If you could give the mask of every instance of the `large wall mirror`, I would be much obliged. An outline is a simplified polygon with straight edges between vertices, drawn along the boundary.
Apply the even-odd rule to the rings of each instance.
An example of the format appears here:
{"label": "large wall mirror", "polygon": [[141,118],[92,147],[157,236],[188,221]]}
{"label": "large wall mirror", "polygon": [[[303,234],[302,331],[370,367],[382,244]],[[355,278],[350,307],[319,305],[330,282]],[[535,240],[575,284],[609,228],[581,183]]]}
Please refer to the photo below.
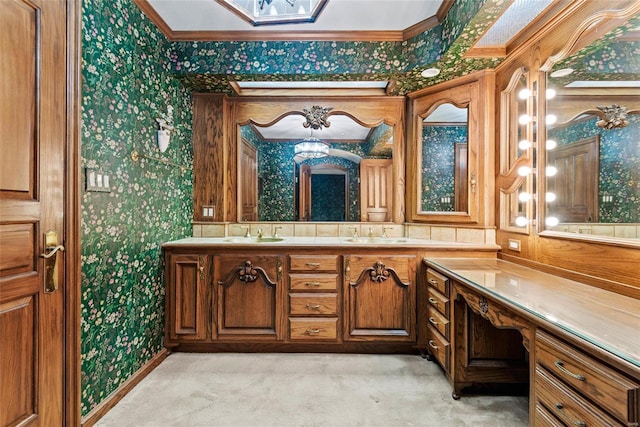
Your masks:
{"label": "large wall mirror", "polygon": [[[304,127],[305,119],[303,115],[293,113],[268,126],[252,124],[241,126],[242,146],[241,151],[240,178],[243,211],[242,218],[249,221],[391,221],[390,191],[393,151],[393,127],[384,123],[371,127],[362,125],[349,116],[336,114],[327,119],[330,126],[315,130]],[[368,167],[374,158],[377,164],[388,166],[379,170],[382,176],[370,173]]]}
{"label": "large wall mirror", "polygon": [[[275,98],[243,99],[235,101],[234,118],[238,163],[237,184],[238,220],[243,221],[299,221],[404,222],[404,137],[403,133],[404,99],[400,97],[367,97],[348,99],[341,97],[307,98]],[[312,125],[318,118],[322,124],[316,126]]]}
{"label": "large wall mirror", "polygon": [[547,101],[546,130],[546,165],[545,230],[597,238],[640,242],[640,29],[640,18],[636,18],[623,26],[592,42],[566,58],[554,61],[547,69],[547,90],[555,91],[555,96]]}
{"label": "large wall mirror", "polygon": [[484,90],[494,84],[486,84],[486,79],[493,82],[493,75],[481,74],[433,87],[427,92],[415,94],[410,107],[412,122],[408,136],[411,142],[408,147],[408,200],[410,220],[439,223],[466,223],[484,225],[490,215],[485,211],[491,207],[485,202],[490,192],[492,177],[487,176],[489,166],[494,162],[493,150],[486,146],[492,128],[488,117],[492,99]]}

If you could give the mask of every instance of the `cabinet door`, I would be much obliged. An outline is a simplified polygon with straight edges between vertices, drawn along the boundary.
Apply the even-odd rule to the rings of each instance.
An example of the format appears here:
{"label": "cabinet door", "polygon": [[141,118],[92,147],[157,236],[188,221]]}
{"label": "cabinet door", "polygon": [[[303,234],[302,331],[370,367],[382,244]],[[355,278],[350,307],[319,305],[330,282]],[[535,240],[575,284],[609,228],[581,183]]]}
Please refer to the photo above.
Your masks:
{"label": "cabinet door", "polygon": [[415,256],[399,255],[380,256],[372,255],[350,255],[345,257],[345,330],[345,340],[380,341],[415,341],[416,306],[415,299]]}
{"label": "cabinet door", "polygon": [[166,306],[167,310],[167,346],[175,345],[179,341],[197,341],[206,339],[210,334],[210,308],[207,275],[208,266],[207,257],[202,255],[168,255],[168,285]]}
{"label": "cabinet door", "polygon": [[214,273],[217,299],[216,303],[217,313],[217,331],[219,339],[243,339],[252,338],[274,340],[283,340],[284,322],[284,313],[283,302],[286,297],[282,283],[282,257],[277,255],[221,255],[214,257]]}

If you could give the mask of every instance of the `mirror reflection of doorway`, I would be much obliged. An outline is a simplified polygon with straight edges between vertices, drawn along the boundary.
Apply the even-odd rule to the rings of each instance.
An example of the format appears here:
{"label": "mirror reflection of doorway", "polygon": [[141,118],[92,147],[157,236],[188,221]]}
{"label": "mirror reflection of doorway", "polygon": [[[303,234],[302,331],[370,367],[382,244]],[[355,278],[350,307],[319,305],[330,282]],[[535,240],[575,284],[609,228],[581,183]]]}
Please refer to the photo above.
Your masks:
{"label": "mirror reflection of doorway", "polygon": [[332,164],[309,165],[301,164],[298,173],[298,196],[297,205],[298,219],[306,221],[346,221],[349,217],[349,186],[348,169]]}

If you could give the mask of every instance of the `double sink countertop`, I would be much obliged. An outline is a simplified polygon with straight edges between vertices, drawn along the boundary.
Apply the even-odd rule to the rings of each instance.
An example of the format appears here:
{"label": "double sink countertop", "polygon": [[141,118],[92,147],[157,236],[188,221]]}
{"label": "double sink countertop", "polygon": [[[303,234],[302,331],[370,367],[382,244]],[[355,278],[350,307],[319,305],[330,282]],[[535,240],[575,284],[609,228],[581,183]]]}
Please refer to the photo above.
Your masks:
{"label": "double sink countertop", "polygon": [[258,237],[229,236],[225,237],[190,237],[164,243],[162,248],[199,247],[264,247],[293,248],[297,247],[316,248],[336,247],[345,248],[351,247],[358,248],[400,248],[433,249],[477,250],[496,251],[501,247],[495,244],[458,242],[402,237],[313,237],[285,236],[274,238],[270,236]]}

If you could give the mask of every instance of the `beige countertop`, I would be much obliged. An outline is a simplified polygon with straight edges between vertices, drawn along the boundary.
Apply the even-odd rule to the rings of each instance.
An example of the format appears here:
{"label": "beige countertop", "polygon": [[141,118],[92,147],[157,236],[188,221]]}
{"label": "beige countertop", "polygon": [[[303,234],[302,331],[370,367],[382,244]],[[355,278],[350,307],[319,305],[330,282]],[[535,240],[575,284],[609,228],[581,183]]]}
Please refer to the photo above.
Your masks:
{"label": "beige countertop", "polygon": [[282,240],[274,241],[269,236],[262,239],[255,237],[247,238],[240,236],[230,236],[218,238],[198,237],[191,237],[164,243],[163,248],[177,248],[192,247],[196,248],[221,247],[283,248],[293,248],[297,247],[312,248],[337,247],[344,248],[403,248],[453,250],[477,250],[496,251],[500,249],[499,245],[455,242],[399,237],[382,238],[378,237],[371,238],[365,237],[354,238],[346,237],[292,237],[282,236]]}
{"label": "beige countertop", "polygon": [[609,352],[635,365],[640,367],[640,300],[625,296],[498,259],[462,258],[441,258],[439,259],[424,259],[428,264],[445,274],[481,292],[495,297],[521,309],[540,319],[542,324],[548,322]]}

